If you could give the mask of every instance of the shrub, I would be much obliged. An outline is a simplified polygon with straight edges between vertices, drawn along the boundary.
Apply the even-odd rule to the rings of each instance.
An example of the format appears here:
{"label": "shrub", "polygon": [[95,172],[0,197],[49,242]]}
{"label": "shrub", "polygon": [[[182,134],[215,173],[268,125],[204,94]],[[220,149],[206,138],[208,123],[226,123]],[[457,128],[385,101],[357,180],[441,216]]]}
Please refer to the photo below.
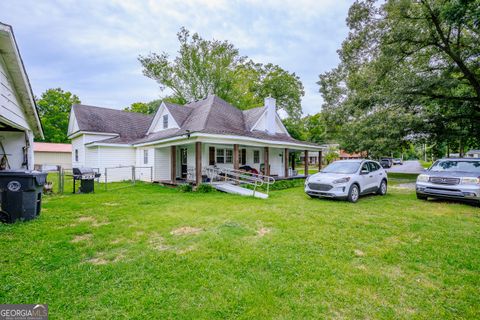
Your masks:
{"label": "shrub", "polygon": [[196,189],[196,191],[202,193],[206,193],[211,192],[215,190],[210,184],[202,183]]}
{"label": "shrub", "polygon": [[185,183],[183,184],[181,184],[178,186],[178,190],[181,192],[192,192],[193,188],[192,189],[192,185]]}

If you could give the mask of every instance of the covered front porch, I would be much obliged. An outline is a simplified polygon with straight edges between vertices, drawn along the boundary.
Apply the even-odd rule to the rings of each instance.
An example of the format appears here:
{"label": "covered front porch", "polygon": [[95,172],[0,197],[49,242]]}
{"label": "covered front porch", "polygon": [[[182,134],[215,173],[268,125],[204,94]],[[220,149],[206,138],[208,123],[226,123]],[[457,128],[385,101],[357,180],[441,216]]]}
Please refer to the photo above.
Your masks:
{"label": "covered front porch", "polygon": [[[161,183],[170,184],[192,183],[197,185],[203,182],[210,182],[207,174],[208,168],[215,168],[247,171],[256,174],[273,177],[277,180],[300,178],[304,178],[305,174],[299,174],[296,160],[301,153],[316,153],[320,159],[323,153],[320,148],[302,149],[284,145],[272,146],[258,144],[234,143],[217,143],[206,141],[196,141],[189,143],[183,143],[155,148],[154,171],[154,180]],[[308,162],[300,166],[308,173]],[[320,163],[317,168],[321,169]]]}

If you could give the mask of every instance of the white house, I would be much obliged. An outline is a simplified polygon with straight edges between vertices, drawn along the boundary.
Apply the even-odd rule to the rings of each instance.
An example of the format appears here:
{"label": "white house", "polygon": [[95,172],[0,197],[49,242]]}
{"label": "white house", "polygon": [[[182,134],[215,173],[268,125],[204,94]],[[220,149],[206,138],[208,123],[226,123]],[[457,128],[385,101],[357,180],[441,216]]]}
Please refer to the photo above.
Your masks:
{"label": "white house", "polygon": [[0,161],[0,169],[33,169],[34,164],[33,137],[43,138],[43,133],[33,94],[30,85],[29,80],[22,61],[11,26],[0,23]]}
{"label": "white house", "polygon": [[151,169],[153,181],[174,183],[178,181],[190,180],[200,184],[202,178],[202,169],[211,166],[223,167],[237,169],[243,166],[249,166],[264,174],[284,178],[292,174],[293,159],[291,155],[293,151],[322,152],[322,146],[293,139],[288,133],[276,111],[275,98],[265,98],[265,106],[243,111],[236,108],[216,96],[212,95],[204,99],[190,103],[184,106],[163,102],[153,116],[85,105],[73,105],[67,134],[72,141],[72,167],[97,167],[102,174],[108,169],[108,181],[128,179],[132,176],[130,168],[116,170],[107,168],[134,166],[137,178],[149,180]]}

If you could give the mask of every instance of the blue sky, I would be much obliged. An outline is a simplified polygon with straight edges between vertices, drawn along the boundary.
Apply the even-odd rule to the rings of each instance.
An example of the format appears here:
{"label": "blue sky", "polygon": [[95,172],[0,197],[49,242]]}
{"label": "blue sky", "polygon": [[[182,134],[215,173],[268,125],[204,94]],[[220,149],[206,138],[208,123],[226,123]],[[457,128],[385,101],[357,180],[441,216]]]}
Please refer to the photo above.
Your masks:
{"label": "blue sky", "polygon": [[351,1],[343,0],[250,0],[240,1],[218,0],[146,1],[134,0],[89,0],[75,1],[1,0],[0,5],[0,21],[12,25],[35,95],[39,96],[45,89],[57,87],[71,91],[79,96],[82,103],[107,107],[122,108],[138,101],[147,102],[164,95],[156,82],[143,76],[141,67],[137,60],[138,55],[165,51],[173,57],[178,49],[176,34],[182,25],[208,39],[212,38],[231,41],[241,52],[257,62],[278,64],[283,68],[300,76],[307,92],[301,103],[305,114],[312,114],[320,111],[322,100],[316,84],[319,74],[336,66],[338,62],[337,50],[349,31],[344,23]]}

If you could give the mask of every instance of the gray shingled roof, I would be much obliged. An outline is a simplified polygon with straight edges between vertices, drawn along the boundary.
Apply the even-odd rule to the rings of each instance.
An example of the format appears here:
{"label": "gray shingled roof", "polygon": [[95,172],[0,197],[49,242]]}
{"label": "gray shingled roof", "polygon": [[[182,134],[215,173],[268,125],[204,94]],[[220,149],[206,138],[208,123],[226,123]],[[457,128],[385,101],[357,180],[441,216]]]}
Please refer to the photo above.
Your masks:
{"label": "gray shingled roof", "polygon": [[79,131],[83,131],[105,133],[117,133],[119,136],[115,143],[127,143],[143,137],[148,129],[154,116],[137,113],[105,108],[77,104],[72,106],[73,111],[79,127]]}
{"label": "gray shingled roof", "polygon": [[243,111],[236,108],[212,94],[205,99],[193,102],[183,106],[165,102],[166,107],[181,129],[169,129],[147,134],[148,129],[154,116],[109,109],[80,105],[75,105],[73,109],[81,131],[118,133],[120,136],[101,141],[107,143],[121,143],[138,144],[186,135],[188,132],[192,133],[196,132],[213,134],[236,135],[272,141],[280,141],[313,145],[318,146],[315,144],[296,140],[285,134],[278,134],[272,135],[262,131],[251,130],[266,108],[261,107]]}

